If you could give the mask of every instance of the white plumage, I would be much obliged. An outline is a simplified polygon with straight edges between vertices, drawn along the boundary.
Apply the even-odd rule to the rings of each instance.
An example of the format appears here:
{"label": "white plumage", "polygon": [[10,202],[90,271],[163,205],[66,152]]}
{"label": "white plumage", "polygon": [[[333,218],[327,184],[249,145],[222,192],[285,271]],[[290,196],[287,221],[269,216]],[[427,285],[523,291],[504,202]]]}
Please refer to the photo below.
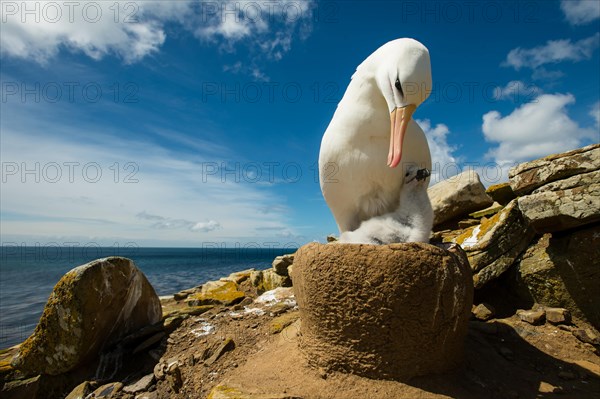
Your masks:
{"label": "white plumage", "polygon": [[[397,39],[383,45],[359,65],[323,137],[319,157],[320,182],[323,195],[333,214],[341,234],[358,228],[362,222],[381,215],[395,212],[401,208],[400,193],[404,183],[404,177],[410,165],[415,165],[419,168],[431,169],[431,159],[426,137],[423,131],[411,117],[413,112],[428,96],[431,90],[431,71],[429,53],[425,46],[413,39]],[[431,207],[428,199],[420,210],[428,213]]]}

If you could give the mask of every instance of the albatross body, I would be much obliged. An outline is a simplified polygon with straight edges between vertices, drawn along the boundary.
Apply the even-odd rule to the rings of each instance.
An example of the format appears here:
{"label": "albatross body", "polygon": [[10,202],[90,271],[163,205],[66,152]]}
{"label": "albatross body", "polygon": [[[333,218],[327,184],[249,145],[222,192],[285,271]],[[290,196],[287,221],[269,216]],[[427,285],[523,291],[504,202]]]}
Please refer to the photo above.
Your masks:
{"label": "albatross body", "polygon": [[424,132],[412,118],[412,113],[427,97],[431,90],[431,70],[428,50],[420,43],[412,39],[397,39],[383,45],[358,66],[344,95],[322,139],[319,160],[320,184],[325,199],[333,214],[341,233],[357,229],[363,221],[397,210],[406,170],[410,164],[431,170],[431,156]]}

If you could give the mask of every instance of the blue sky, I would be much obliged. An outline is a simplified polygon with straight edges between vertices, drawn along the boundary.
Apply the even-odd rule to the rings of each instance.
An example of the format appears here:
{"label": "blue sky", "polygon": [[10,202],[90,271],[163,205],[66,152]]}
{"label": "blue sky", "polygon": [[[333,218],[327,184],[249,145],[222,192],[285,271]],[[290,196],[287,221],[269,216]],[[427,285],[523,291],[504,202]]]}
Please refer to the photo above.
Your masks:
{"label": "blue sky", "polygon": [[429,47],[435,90],[414,115],[429,138],[436,182],[467,168],[476,168],[487,185],[503,181],[510,165],[600,141],[600,3],[595,1],[445,2],[400,1],[396,2],[215,1],[32,2],[1,1],[1,143],[2,179],[0,212],[2,244],[64,245],[215,246],[279,247],[321,240],[338,229],[320,193],[315,171],[320,139],[357,65],[379,46],[394,38],[413,37]]}

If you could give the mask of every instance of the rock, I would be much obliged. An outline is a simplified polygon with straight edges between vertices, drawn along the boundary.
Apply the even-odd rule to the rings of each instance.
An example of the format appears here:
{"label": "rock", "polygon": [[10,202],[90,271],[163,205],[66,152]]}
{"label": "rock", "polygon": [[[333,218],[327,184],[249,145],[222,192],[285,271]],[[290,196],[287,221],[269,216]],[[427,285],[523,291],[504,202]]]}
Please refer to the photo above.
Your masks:
{"label": "rock", "polygon": [[409,243],[378,246],[354,244],[325,244],[311,243],[300,248],[296,254],[293,273],[294,289],[300,310],[301,325],[299,347],[313,367],[348,372],[371,378],[402,379],[449,370],[459,364],[462,357],[464,340],[467,330],[473,296],[471,271],[464,253],[457,245],[449,246],[449,250],[422,243]]}
{"label": "rock", "polygon": [[328,243],[333,242],[339,241],[338,240],[338,238],[336,236],[332,235],[327,235],[326,240]]}
{"label": "rock", "polygon": [[270,322],[269,327],[269,332],[272,334],[277,334],[284,330],[287,327],[294,323],[299,317],[299,312],[290,312],[277,317]]}
{"label": "rock", "polygon": [[169,333],[173,331],[179,327],[182,324],[186,317],[185,315],[181,315],[177,314],[178,315],[171,316],[166,318],[163,323],[165,332]]}
{"label": "rock", "polygon": [[546,318],[547,321],[553,324],[569,324],[571,321],[571,316],[570,312],[566,309],[562,308],[545,308]]}
{"label": "rock", "polygon": [[584,174],[576,175],[566,179],[547,184],[537,189],[530,194],[519,198],[519,206],[524,216],[535,230],[539,233],[561,231],[585,225],[600,221],[600,170]]}
{"label": "rock", "polygon": [[434,185],[428,189],[428,193],[434,212],[434,226],[453,219],[487,207],[492,205],[493,201],[488,195],[476,172],[469,170]]}
{"label": "rock", "polygon": [[232,338],[227,338],[216,350],[212,355],[212,356],[205,361],[205,365],[211,365],[215,362],[224,354],[235,349],[235,343]]}
{"label": "rock", "polygon": [[133,384],[128,385],[123,388],[123,392],[133,394],[138,393],[142,391],[147,391],[154,382],[154,375],[155,374],[151,373],[143,377]]}
{"label": "rock", "polygon": [[517,197],[511,188],[510,183],[506,182],[507,183],[502,183],[490,186],[485,192],[496,202],[502,205],[507,205],[511,201]]}
{"label": "rock", "polygon": [[78,267],[65,274],[54,288],[34,333],[22,344],[18,353],[13,359],[12,363],[14,367],[29,375],[40,374],[57,375],[68,371],[96,357],[101,350],[143,327],[159,322],[162,316],[160,300],[142,272],[129,259],[118,257],[110,257],[97,260]]}
{"label": "rock", "polygon": [[568,152],[549,156],[544,158],[521,164],[509,171],[509,179],[511,188],[516,195],[523,195],[528,194],[539,187],[554,181],[568,178],[575,175],[594,171],[600,169],[600,144],[595,144]]}
{"label": "rock", "polygon": [[586,360],[574,360],[573,363],[578,366],[584,369],[591,374],[591,375],[597,377],[595,378],[600,378],[600,365],[591,362]]}
{"label": "rock", "polygon": [[594,345],[600,345],[600,335],[596,332],[589,328],[579,328],[581,329],[576,329],[572,331],[573,335],[582,342],[587,343]]}
{"label": "rock", "polygon": [[272,263],[272,267],[276,274],[286,277],[288,276],[288,267],[292,265],[294,258],[294,254],[286,254],[288,255],[277,256]]}
{"label": "rock", "polygon": [[274,289],[263,293],[253,301],[257,304],[263,304],[269,306],[271,306],[281,302],[287,302],[291,307],[296,306],[295,295],[292,287],[278,287]]}
{"label": "rock", "polygon": [[472,312],[475,317],[479,320],[481,320],[485,321],[490,319],[494,317],[495,313],[495,312],[494,308],[490,305],[486,303],[481,303],[474,308]]}
{"label": "rock", "polygon": [[496,202],[495,201],[492,205],[482,210],[474,212],[469,214],[469,217],[473,218],[478,219],[485,217],[489,217],[494,215],[504,208],[504,206]]}
{"label": "rock", "polygon": [[558,387],[556,387],[549,383],[542,381],[541,380],[538,390],[538,392],[543,393],[558,393],[562,390]]}
{"label": "rock", "polygon": [[545,312],[542,308],[538,310],[521,310],[517,311],[517,315],[521,320],[533,325],[542,324],[544,320],[545,316]]}
{"label": "rock", "polygon": [[40,376],[36,376],[28,379],[10,381],[3,383],[0,391],[2,399],[14,399],[35,398],[37,397],[40,385]]}
{"label": "rock", "polygon": [[521,257],[517,264],[514,272],[516,276],[510,279],[516,286],[515,291],[519,292],[526,298],[530,298],[535,302],[547,307],[556,307],[568,309],[572,315],[585,320],[600,330],[600,274],[597,262],[589,261],[600,259],[600,225],[594,225],[568,234],[564,233],[545,234],[530,246]]}
{"label": "rock", "polygon": [[65,398],[66,399],[85,399],[87,395],[89,395],[91,391],[91,386],[89,381],[85,381],[73,389]]}
{"label": "rock", "polygon": [[118,394],[123,388],[123,384],[120,382],[113,382],[101,386],[94,391],[89,397],[96,399],[109,399],[116,398]]}
{"label": "rock", "polygon": [[201,287],[201,286],[193,288],[184,290],[174,294],[173,297],[176,301],[181,301],[185,299],[190,295],[200,291]]}
{"label": "rock", "polygon": [[162,331],[151,336],[145,340],[137,346],[135,348],[132,353],[132,354],[136,354],[145,350],[151,347],[159,342],[166,336],[166,332]]}
{"label": "rock", "polygon": [[158,381],[162,380],[165,378],[166,372],[166,364],[162,362],[158,362],[155,366],[153,372],[153,374]]}
{"label": "rock", "polygon": [[474,288],[481,288],[488,282],[498,277],[507,270],[527,247],[534,236],[534,232],[530,229],[520,213],[515,199],[500,212],[479,225],[469,229],[461,235],[455,238],[455,242],[461,245],[468,257],[472,269],[475,273],[474,278]]}
{"label": "rock", "polygon": [[178,393],[183,385],[183,381],[180,368],[178,362],[173,362],[167,366],[166,373],[166,380],[175,393]]}
{"label": "rock", "polygon": [[215,305],[219,304],[229,306],[244,300],[245,294],[241,291],[239,291],[236,283],[232,281],[209,281],[203,285],[201,291],[188,297],[188,306]]}
{"label": "rock", "polygon": [[249,269],[232,273],[227,277],[224,277],[219,280],[223,281],[230,281],[239,284],[244,281],[250,278],[251,273],[256,271],[256,269],[253,268]]}
{"label": "rock", "polygon": [[[460,220],[458,223],[458,224],[459,229],[465,229],[469,227],[475,226],[479,224],[480,224],[480,220],[476,219],[469,219],[465,220]],[[436,232],[439,233],[441,232]]]}
{"label": "rock", "polygon": [[158,399],[158,393],[155,391],[151,392],[147,392],[139,394],[135,396],[135,399]]}
{"label": "rock", "polygon": [[286,277],[278,275],[273,269],[267,269],[265,270],[257,271],[252,273],[250,278],[252,285],[256,287],[259,294],[269,291],[279,287],[291,287],[291,280],[289,276]]}

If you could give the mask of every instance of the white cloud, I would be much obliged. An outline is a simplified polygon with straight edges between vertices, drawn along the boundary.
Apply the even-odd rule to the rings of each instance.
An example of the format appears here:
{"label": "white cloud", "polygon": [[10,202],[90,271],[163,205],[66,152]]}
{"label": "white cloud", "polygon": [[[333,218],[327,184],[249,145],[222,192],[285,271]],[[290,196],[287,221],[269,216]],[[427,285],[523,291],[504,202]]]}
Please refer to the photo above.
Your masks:
{"label": "white cloud", "polygon": [[502,87],[496,87],[494,90],[494,98],[497,100],[501,100],[505,99],[512,100],[515,102],[531,99],[535,97],[541,93],[541,90],[538,86],[525,84],[524,82],[520,81],[510,81],[506,86]]}
{"label": "white cloud", "polygon": [[562,0],[560,6],[568,22],[573,25],[582,25],[587,24],[599,18],[600,18],[600,1],[596,0]]}
{"label": "white cloud", "polygon": [[306,38],[312,28],[312,16],[314,1],[310,0],[286,0],[274,2],[259,2],[248,0],[224,0],[215,7],[205,12],[201,23],[197,23],[198,27],[194,31],[194,35],[202,40],[219,45],[222,51],[234,53],[239,45],[246,48],[250,52],[249,62],[239,63],[224,66],[224,70],[236,73],[242,72],[252,76],[259,81],[269,81],[268,77],[258,66],[264,59],[275,61],[281,60],[285,54],[291,50],[294,37]]}
{"label": "white cloud", "polygon": [[81,52],[94,59],[98,60],[108,55],[116,55],[128,63],[133,63],[158,51],[166,40],[166,24],[176,23],[199,38],[210,43],[220,43],[222,48],[233,51],[238,43],[242,43],[255,52],[254,57],[265,57],[270,60],[278,60],[291,49],[292,38],[296,35],[304,37],[311,26],[313,1],[297,1],[259,2],[244,0],[228,0],[220,2],[170,1],[102,2],[93,1],[73,2],[58,2],[43,0],[34,2],[1,2],[2,33],[0,40],[2,54],[46,64],[63,49],[75,52]]}
{"label": "white cloud", "polygon": [[150,227],[158,229],[175,229],[186,228],[192,231],[198,231],[207,232],[212,231],[221,227],[219,222],[212,220],[205,222],[196,222],[183,219],[174,219],[158,215],[150,214],[144,211],[137,214],[136,218],[153,222]]}
{"label": "white cloud", "polygon": [[545,64],[562,62],[563,61],[571,61],[575,62],[590,59],[593,53],[600,46],[600,33],[597,33],[587,38],[579,40],[573,43],[570,39],[552,40],[548,41],[545,45],[535,47],[530,49],[516,48],[510,51],[503,65],[511,66],[517,70],[524,68],[528,68],[535,69]]}
{"label": "white cloud", "polygon": [[542,94],[532,102],[524,104],[516,109],[510,114],[504,117],[497,111],[491,111],[483,115],[483,124],[482,129],[486,140],[498,144],[498,146],[490,150],[486,155],[500,165],[523,161],[573,149],[582,145],[583,141],[594,138],[594,129],[584,128],[568,116],[566,107],[576,101],[572,94]]}
{"label": "white cloud", "polygon": [[221,227],[221,226],[218,222],[213,220],[210,220],[206,222],[199,222],[193,225],[191,228],[192,231],[200,231],[207,232],[215,230]]}
{"label": "white cloud", "polygon": [[94,59],[98,60],[109,54],[115,54],[128,63],[133,63],[159,50],[166,38],[164,23],[170,20],[177,20],[179,14],[184,15],[192,3],[178,2],[56,2],[46,0],[33,2],[3,2],[1,9],[2,15],[2,34],[0,42],[2,46],[2,54],[25,59],[31,59],[44,65],[64,48],[74,52],[81,52]]}
{"label": "white cloud", "polygon": [[[450,133],[449,128],[444,124],[438,124],[433,128],[429,119],[425,119],[423,120],[415,120],[423,130],[427,138],[432,158],[432,169],[431,184],[434,184],[450,176],[442,176],[443,172],[449,170],[448,165],[458,165],[459,159],[452,154],[457,148],[448,144],[447,137]],[[449,169],[456,170],[456,168],[451,168]]]}
{"label": "white cloud", "polygon": [[[600,101],[598,101],[590,107],[590,111],[589,113],[595,121],[596,129],[599,130],[600,128]],[[597,137],[598,141],[600,141],[600,137]],[[600,136],[600,132],[596,132],[599,134]]]}

